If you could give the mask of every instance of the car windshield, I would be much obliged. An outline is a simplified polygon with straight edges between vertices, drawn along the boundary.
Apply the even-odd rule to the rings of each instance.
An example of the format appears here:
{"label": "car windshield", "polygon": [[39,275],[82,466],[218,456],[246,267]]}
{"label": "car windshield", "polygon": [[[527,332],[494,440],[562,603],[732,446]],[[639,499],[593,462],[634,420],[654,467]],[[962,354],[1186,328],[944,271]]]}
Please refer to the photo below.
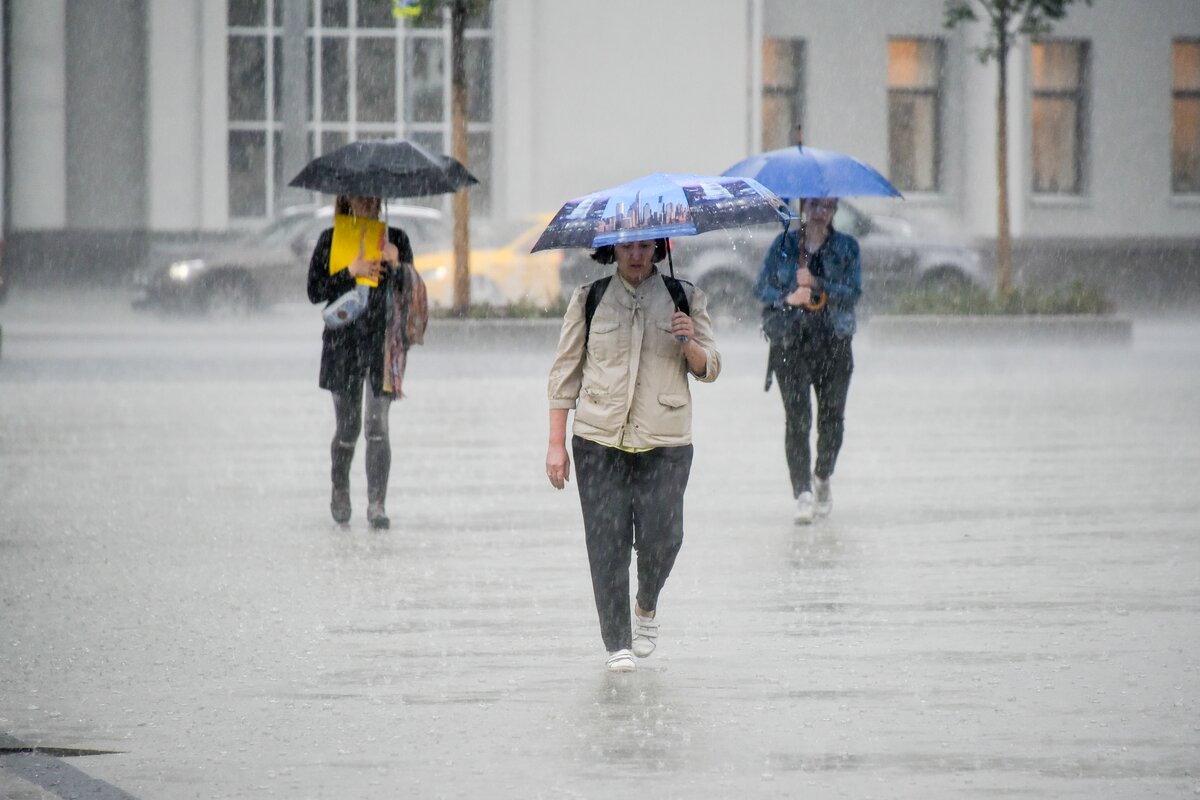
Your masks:
{"label": "car windshield", "polygon": [[312,219],[312,215],[302,214],[292,214],[273,220],[259,233],[254,236],[257,241],[268,246],[281,245],[289,241],[294,233],[308,224]]}
{"label": "car windshield", "polygon": [[408,236],[415,255],[449,248],[451,244],[449,232],[440,221],[432,218],[390,216],[389,220],[390,224],[405,231]]}

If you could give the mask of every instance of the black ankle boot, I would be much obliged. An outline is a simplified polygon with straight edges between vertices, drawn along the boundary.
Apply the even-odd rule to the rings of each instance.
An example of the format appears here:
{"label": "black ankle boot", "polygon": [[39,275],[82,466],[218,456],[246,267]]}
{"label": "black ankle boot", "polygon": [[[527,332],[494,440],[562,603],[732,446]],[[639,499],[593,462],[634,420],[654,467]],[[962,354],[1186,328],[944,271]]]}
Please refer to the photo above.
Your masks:
{"label": "black ankle boot", "polygon": [[352,509],[351,504],[349,487],[341,488],[334,486],[332,492],[330,507],[332,516],[335,522],[342,524],[348,523],[351,517]]}

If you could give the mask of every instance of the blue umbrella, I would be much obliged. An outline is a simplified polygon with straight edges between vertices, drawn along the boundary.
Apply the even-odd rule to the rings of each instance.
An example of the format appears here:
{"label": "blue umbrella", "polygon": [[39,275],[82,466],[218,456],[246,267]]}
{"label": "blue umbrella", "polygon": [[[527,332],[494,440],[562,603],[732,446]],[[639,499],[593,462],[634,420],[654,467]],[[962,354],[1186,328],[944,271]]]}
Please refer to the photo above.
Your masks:
{"label": "blue umbrella", "polygon": [[656,173],[622,185],[588,194],[567,202],[553,218],[532,248],[531,252],[553,248],[596,247],[619,243],[693,235],[716,229],[760,224],[773,221],[787,225],[790,215],[783,200],[754,180],[741,177],[730,177]]}
{"label": "blue umbrella", "polygon": [[847,196],[879,196],[902,197],[901,193],[882,175],[869,165],[849,155],[805,146],[792,146],[755,155],[736,164],[724,172],[724,176],[740,176],[754,179],[781,197],[790,198],[842,197]]}

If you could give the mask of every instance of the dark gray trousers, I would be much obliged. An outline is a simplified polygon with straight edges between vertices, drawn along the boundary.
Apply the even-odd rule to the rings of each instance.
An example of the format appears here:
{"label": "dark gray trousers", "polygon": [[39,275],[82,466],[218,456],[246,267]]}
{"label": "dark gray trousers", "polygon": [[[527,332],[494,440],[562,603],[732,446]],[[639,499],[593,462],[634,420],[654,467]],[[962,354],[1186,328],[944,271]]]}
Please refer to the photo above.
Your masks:
{"label": "dark gray trousers", "polygon": [[[388,418],[392,396],[384,394],[375,395],[368,385],[366,389],[366,470],[369,502],[383,504],[386,498],[391,459]],[[336,428],[331,447],[331,476],[334,487],[348,489],[350,469],[357,441],[363,426],[364,380],[345,393],[332,392],[335,414]]]}
{"label": "dark gray trousers", "polygon": [[660,592],[674,564],[683,540],[683,501],[693,456],[693,446],[666,447],[633,454],[574,436],[572,440],[576,476],[585,526],[585,538],[602,638],[608,652],[631,647],[632,639],[629,576],[632,547],[637,551],[637,603],[644,611],[655,611]]}
{"label": "dark gray trousers", "polygon": [[[853,368],[852,339],[827,334],[804,338],[799,343],[786,347],[772,346],[770,357],[779,386],[786,416],[785,449],[794,497],[811,490],[812,474],[827,480],[833,473],[844,436],[844,415]],[[811,457],[810,442],[813,414],[810,395],[815,395],[817,406],[817,451],[814,465]]]}

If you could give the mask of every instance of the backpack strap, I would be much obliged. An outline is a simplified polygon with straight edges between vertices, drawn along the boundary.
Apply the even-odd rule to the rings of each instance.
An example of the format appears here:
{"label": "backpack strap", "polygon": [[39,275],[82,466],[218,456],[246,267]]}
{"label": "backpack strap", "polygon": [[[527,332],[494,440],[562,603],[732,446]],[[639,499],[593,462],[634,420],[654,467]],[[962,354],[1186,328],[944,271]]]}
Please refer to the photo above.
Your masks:
{"label": "backpack strap", "polygon": [[584,349],[586,350],[590,334],[591,323],[603,295],[612,279],[612,274],[592,282],[589,286],[585,302],[585,332]]}
{"label": "backpack strap", "polygon": [[[589,340],[591,323],[600,302],[611,281],[614,276],[610,275],[592,282],[587,288],[587,295],[585,299],[585,334],[584,345],[585,351]],[[685,287],[693,284],[666,275],[661,276],[676,308],[686,314],[690,315],[690,304]]]}

